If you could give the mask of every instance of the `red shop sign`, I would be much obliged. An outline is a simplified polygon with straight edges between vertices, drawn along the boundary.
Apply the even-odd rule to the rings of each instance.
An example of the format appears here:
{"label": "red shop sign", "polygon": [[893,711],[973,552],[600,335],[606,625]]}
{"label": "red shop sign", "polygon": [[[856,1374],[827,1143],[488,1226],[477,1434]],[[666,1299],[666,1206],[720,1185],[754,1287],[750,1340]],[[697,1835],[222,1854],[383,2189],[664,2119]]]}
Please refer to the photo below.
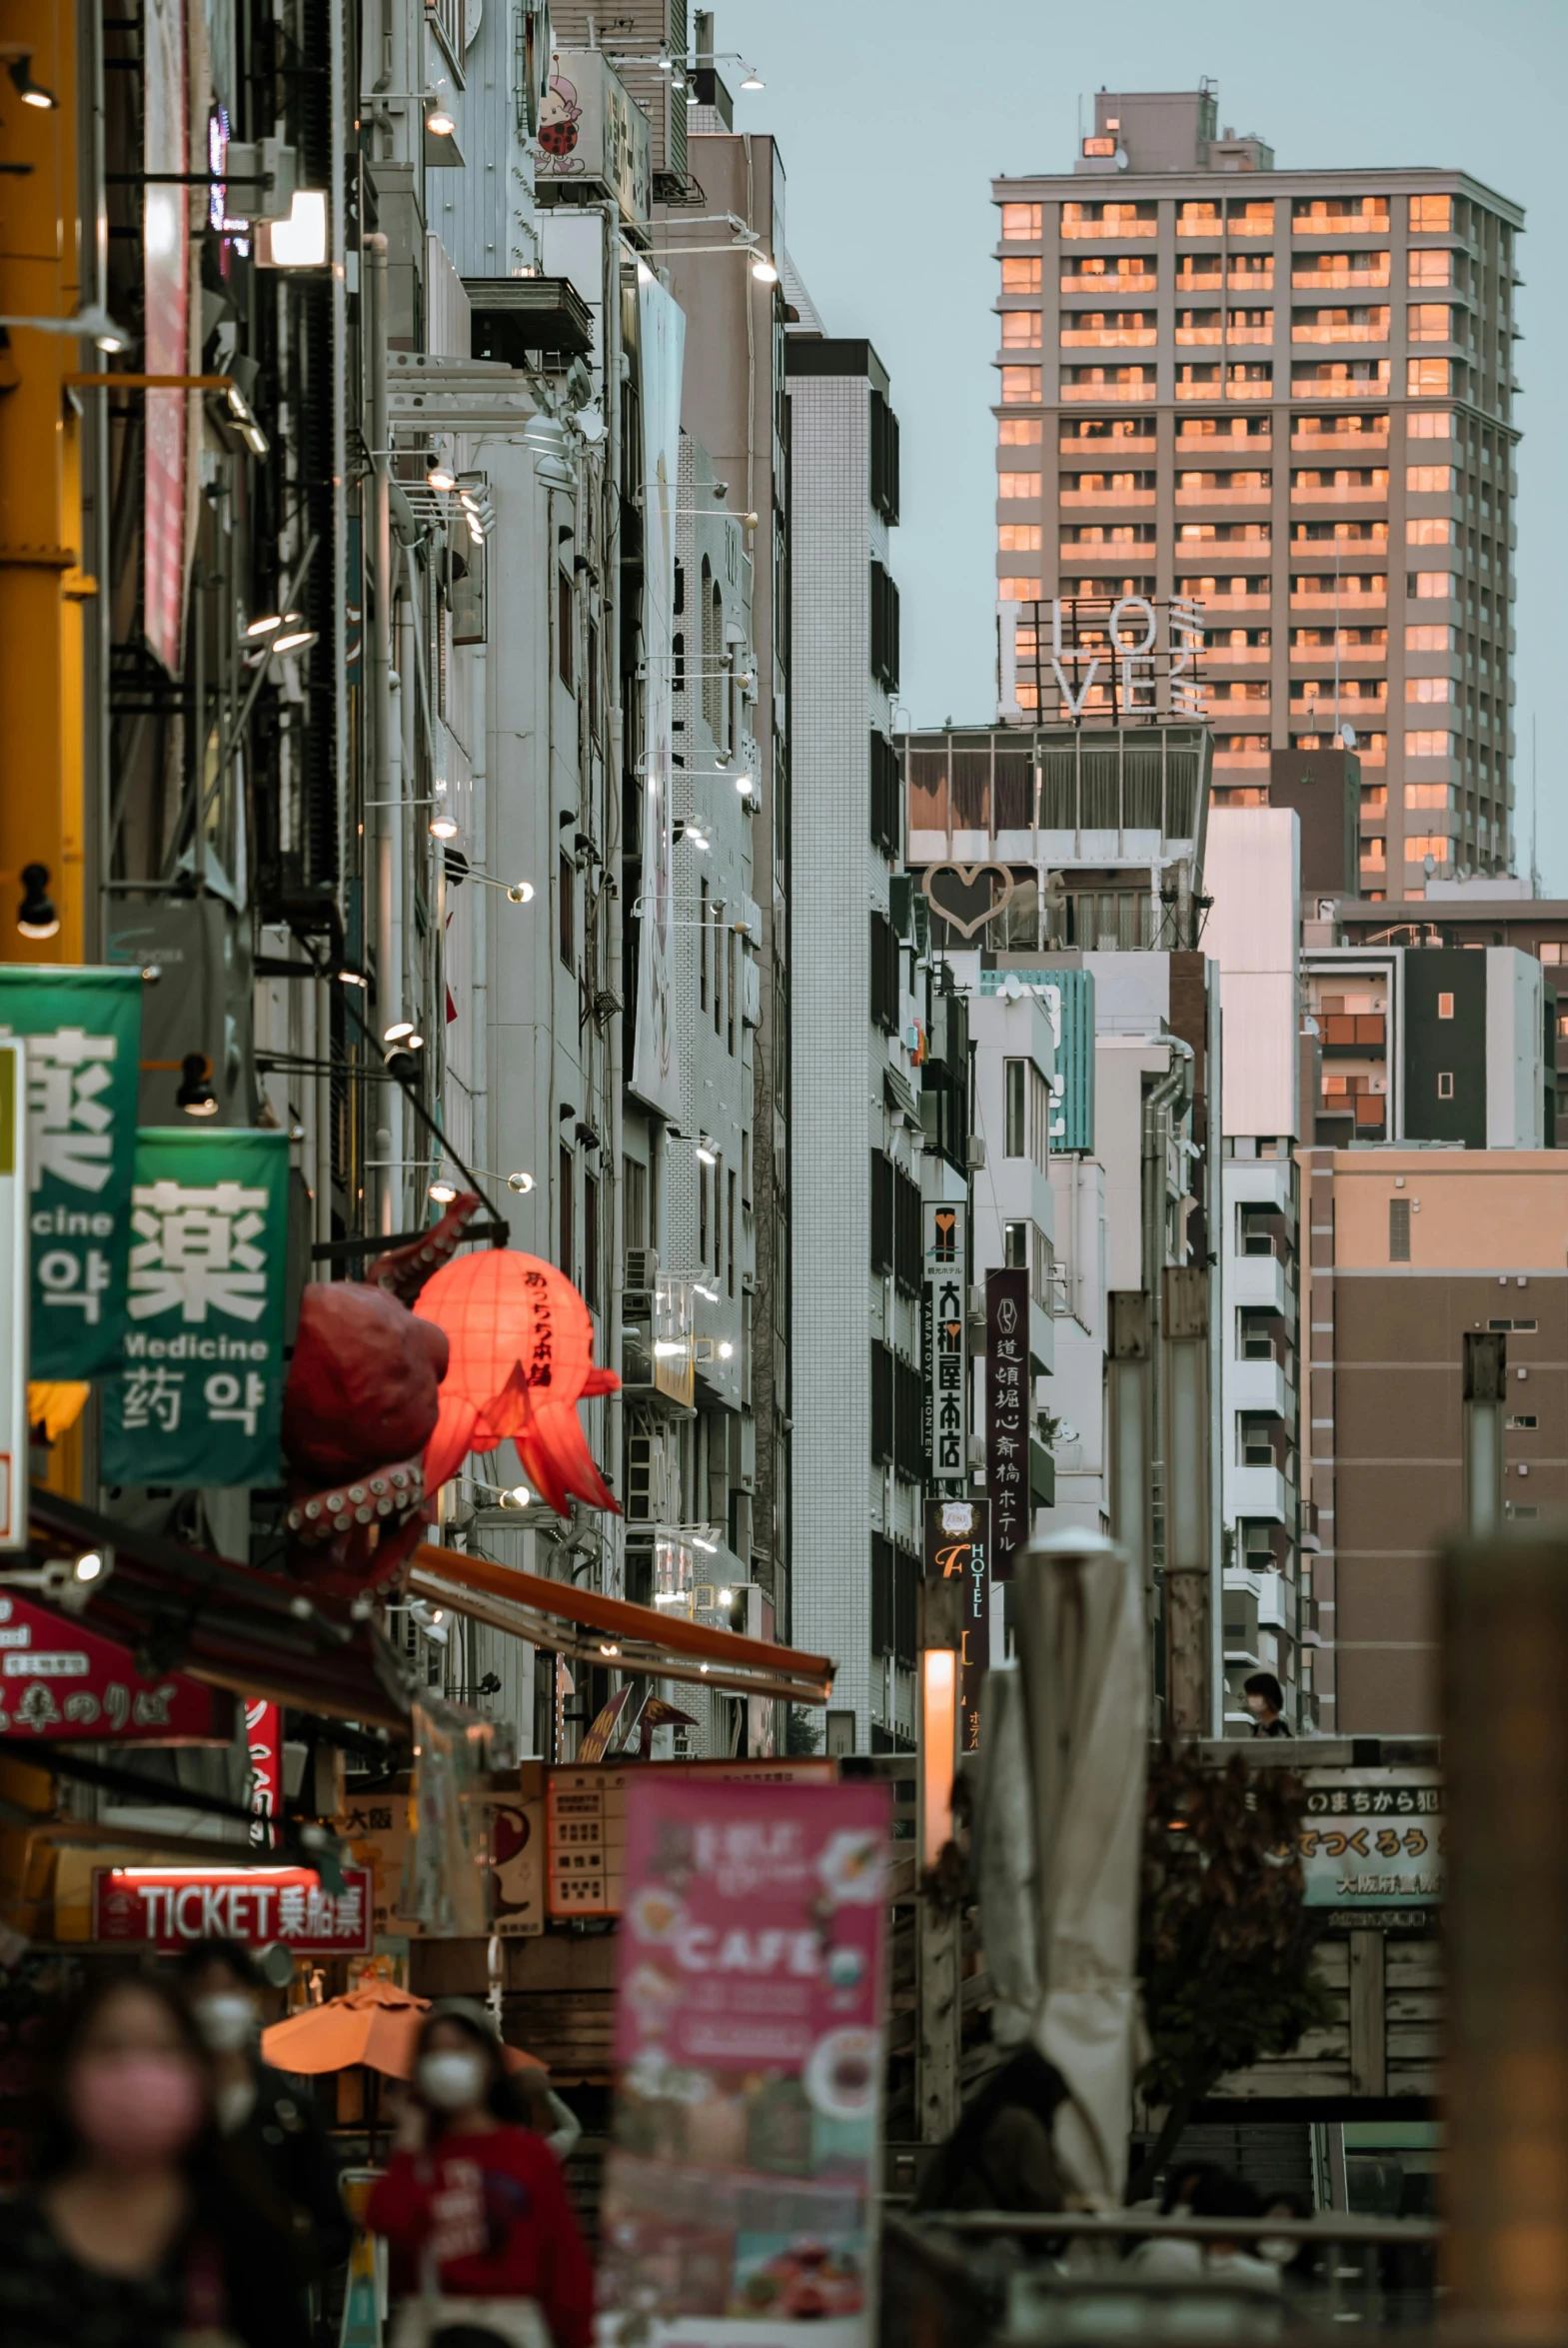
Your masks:
{"label": "red shop sign", "polygon": [[140,1741],[164,1745],[229,1743],[234,1732],[234,1697],[174,1670],[149,1678],[141,1674],[129,1649],[21,1595],[0,1595],[0,1734],[82,1741]]}
{"label": "red shop sign", "polygon": [[126,1867],[96,1870],[93,1882],[93,1935],[96,1941],[130,1943],[169,1953],[205,1938],[233,1938],[255,1949],[278,1942],[306,1956],[368,1953],[372,1923],[371,1873],[367,1868],[344,1867],[344,1889],[336,1895],[324,1889],[314,1869],[295,1867],[232,1869]]}

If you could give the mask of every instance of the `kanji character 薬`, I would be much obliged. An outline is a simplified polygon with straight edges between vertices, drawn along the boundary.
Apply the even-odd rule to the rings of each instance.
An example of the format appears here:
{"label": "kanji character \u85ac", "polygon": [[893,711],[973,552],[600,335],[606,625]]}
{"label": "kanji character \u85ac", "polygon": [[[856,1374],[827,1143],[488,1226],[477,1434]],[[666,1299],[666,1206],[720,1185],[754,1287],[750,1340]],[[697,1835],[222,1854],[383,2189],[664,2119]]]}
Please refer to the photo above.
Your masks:
{"label": "kanji character \u85ac", "polygon": [[37,1190],[45,1174],[95,1193],[102,1189],[111,1173],[113,1115],[100,1098],[112,1085],[109,1065],[117,1058],[117,1038],[89,1035],[80,1028],[64,1028],[54,1034],[26,1038],[30,1172],[30,1186]]}
{"label": "kanji character \u85ac", "polygon": [[132,1222],[140,1240],[130,1251],[130,1315],[134,1320],[178,1308],[185,1322],[205,1322],[210,1308],[247,1322],[259,1318],[266,1306],[266,1254],[252,1243],[263,1230],[269,1193],[228,1179],[206,1188],[190,1188],[165,1177],[134,1189]]}

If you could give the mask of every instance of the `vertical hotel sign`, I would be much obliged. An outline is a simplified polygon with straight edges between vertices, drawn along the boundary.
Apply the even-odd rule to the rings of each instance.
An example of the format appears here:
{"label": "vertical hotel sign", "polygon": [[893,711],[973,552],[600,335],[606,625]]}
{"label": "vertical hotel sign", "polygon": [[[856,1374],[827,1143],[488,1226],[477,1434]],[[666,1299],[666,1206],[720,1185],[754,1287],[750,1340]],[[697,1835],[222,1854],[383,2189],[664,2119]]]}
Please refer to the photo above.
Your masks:
{"label": "vertical hotel sign", "polygon": [[121,1371],[105,1391],[104,1476],[110,1483],[220,1486],[270,1485],[279,1479],[289,1139],[283,1132],[147,1130],[138,1134],[129,1270],[128,1328]]}
{"label": "vertical hotel sign", "polygon": [[925,1503],[923,1567],[926,1580],[957,1580],[962,1594],[961,1616],[959,1746],[964,1753],[978,1751],[981,1684],[990,1661],[990,1504],[988,1500],[932,1498]]}
{"label": "vertical hotel sign", "polygon": [[[191,171],[188,100],[186,0],[143,0],[143,165],[149,181],[143,192],[144,366],[149,375],[189,374],[189,192],[179,181]],[[144,633],[150,650],[172,677],[182,670],[190,393],[165,387],[145,393],[144,517]]]}
{"label": "vertical hotel sign", "polygon": [[37,1381],[88,1381],[117,1367],[125,1325],[126,1268],[139,1081],[143,980],[137,970],[11,967],[0,969],[0,1038],[20,1037],[27,1054],[27,1165],[31,1275],[30,1376]]}
{"label": "vertical hotel sign", "polygon": [[922,1355],[925,1383],[923,1407],[926,1459],[931,1480],[938,1483],[964,1481],[967,1474],[967,1401],[965,1315],[965,1207],[961,1204],[929,1200],[922,1202]]}
{"label": "vertical hotel sign", "polygon": [[986,1281],[986,1485],[991,1508],[992,1576],[999,1581],[1011,1578],[1013,1551],[1029,1538],[1028,1466],[1032,1390],[1029,1369],[1029,1272],[1023,1267],[989,1270]]}
{"label": "vertical hotel sign", "polygon": [[27,1499],[28,1437],[28,1234],[25,1134],[26,1072],[25,1047],[17,1041],[0,1042],[0,1551],[26,1548],[28,1536]]}

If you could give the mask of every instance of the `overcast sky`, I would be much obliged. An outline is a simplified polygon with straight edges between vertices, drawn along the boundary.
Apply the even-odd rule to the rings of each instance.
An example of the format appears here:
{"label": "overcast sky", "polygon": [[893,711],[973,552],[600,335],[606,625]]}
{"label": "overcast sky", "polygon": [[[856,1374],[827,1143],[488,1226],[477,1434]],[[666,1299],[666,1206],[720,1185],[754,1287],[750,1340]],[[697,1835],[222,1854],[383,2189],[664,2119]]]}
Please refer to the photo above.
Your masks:
{"label": "overcast sky", "polygon": [[1568,4],[1556,0],[1343,0],[1321,11],[1224,0],[1121,0],[1109,10],[1018,0],[716,0],[718,47],[742,51],[766,79],[764,92],[737,97],[737,127],[775,132],[786,166],[788,246],[830,333],[869,337],[888,369],[902,436],[902,515],[892,558],[902,597],[902,700],[914,724],[983,720],[992,713],[993,221],[987,186],[993,173],[1071,168],[1081,101],[1096,88],[1193,88],[1203,73],[1218,79],[1221,122],[1267,138],[1281,167],[1424,165],[1461,168],[1524,206],[1522,322],[1517,580],[1516,833],[1522,870],[1529,862],[1532,716],[1538,721],[1539,859],[1545,890],[1568,896],[1568,698],[1551,683],[1561,673],[1561,582],[1568,553]]}

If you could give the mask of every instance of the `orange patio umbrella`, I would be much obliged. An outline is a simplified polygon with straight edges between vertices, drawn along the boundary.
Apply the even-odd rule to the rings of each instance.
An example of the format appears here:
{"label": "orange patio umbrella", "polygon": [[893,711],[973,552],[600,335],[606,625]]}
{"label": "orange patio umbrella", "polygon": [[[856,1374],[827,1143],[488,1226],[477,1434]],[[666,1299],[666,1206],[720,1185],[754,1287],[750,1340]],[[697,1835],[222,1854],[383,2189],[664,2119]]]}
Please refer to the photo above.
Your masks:
{"label": "orange patio umbrella", "polygon": [[[270,2065],[293,2074],[318,2075],[361,2065],[399,2080],[411,2077],[420,2027],[431,2001],[378,1979],[369,1979],[353,1990],[295,2014],[267,2028],[262,2035],[262,2055]],[[503,2046],[504,2056],[509,2070],[545,2069],[538,2059],[519,2048]]]}

